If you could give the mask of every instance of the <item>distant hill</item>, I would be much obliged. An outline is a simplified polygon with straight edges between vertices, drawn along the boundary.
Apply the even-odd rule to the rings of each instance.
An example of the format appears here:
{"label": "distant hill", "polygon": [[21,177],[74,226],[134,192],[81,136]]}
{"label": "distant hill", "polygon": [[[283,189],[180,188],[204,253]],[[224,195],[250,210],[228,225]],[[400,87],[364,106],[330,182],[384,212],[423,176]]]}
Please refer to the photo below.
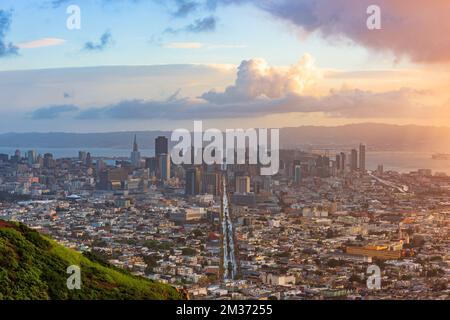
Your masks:
{"label": "distant hill", "polygon": [[[178,300],[184,297],[173,287],[131,275],[127,272],[99,260],[93,262],[94,255],[87,256],[64,247],[42,236],[37,232],[20,223],[7,222],[0,220],[0,300]],[[78,265],[81,269],[81,290],[68,290],[67,285],[67,278],[71,275],[66,273],[67,268],[72,265]]]}
{"label": "distant hill", "polygon": [[356,146],[360,143],[367,144],[370,150],[385,151],[413,151],[450,152],[450,127],[439,127],[408,125],[402,126],[398,125],[366,123],[368,124],[357,124],[333,127],[313,126],[306,126],[294,128],[285,128],[280,131],[280,138],[282,146],[306,146],[310,145],[327,147],[328,146]]}
{"label": "distant hill", "polygon": [[[293,128],[283,128],[280,132],[281,147],[300,147],[317,146],[321,147],[346,146],[354,146],[362,142],[368,145],[370,149],[382,151],[419,151],[450,152],[450,127],[437,127],[409,125],[405,126],[367,123],[332,127],[318,126],[305,126]],[[10,147],[59,148],[111,148],[124,149],[131,148],[133,136],[137,134],[140,147],[144,149],[152,149],[154,145],[154,139],[161,134],[170,138],[171,132],[165,131],[149,131],[147,132],[122,132],[77,134],[73,133],[12,133],[0,134],[0,147]]]}
{"label": "distant hill", "polygon": [[141,148],[149,149],[154,147],[154,140],[159,136],[170,136],[170,132],[152,131],[150,132],[122,132],[100,133],[85,133],[81,134],[75,133],[58,133],[54,132],[48,133],[12,133],[0,134],[0,146],[5,147],[24,147],[47,148],[112,148],[123,149],[132,147],[134,134],[138,134],[138,141]]}

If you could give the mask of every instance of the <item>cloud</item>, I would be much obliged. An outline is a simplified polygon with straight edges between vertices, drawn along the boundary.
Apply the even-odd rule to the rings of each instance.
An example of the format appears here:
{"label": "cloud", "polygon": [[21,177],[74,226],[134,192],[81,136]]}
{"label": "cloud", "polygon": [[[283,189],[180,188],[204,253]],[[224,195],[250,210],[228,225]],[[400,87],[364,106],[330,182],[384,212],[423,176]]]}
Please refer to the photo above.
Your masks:
{"label": "cloud", "polygon": [[238,69],[237,79],[234,85],[230,86],[223,92],[210,91],[202,95],[201,98],[212,103],[223,104],[235,102],[249,101],[261,97],[266,97],[272,99],[279,98],[291,94],[301,94],[307,86],[315,82],[321,77],[321,73],[319,69],[315,67],[315,61],[311,55],[305,54],[296,65],[285,68],[270,67],[263,59],[254,59],[242,62]]}
{"label": "cloud", "polygon": [[84,46],[84,49],[88,51],[102,51],[112,44],[112,35],[110,31],[106,31],[100,38],[99,42],[98,43],[90,42],[86,42]]}
{"label": "cloud", "polygon": [[5,40],[6,34],[9,31],[11,23],[11,12],[3,11],[5,10],[0,10],[0,58],[5,57],[11,56],[18,55],[19,49],[19,48],[12,43]]}
{"label": "cloud", "polygon": [[50,3],[51,7],[55,8],[59,8],[61,6],[65,4],[67,4],[71,1],[67,0],[52,0]]}
{"label": "cloud", "polygon": [[185,17],[195,11],[200,7],[200,3],[198,1],[188,0],[175,0],[175,4],[176,8],[174,12],[171,14],[176,17]]}
{"label": "cloud", "polygon": [[204,18],[195,20],[194,22],[184,27],[179,29],[171,28],[167,28],[163,33],[177,34],[181,32],[197,33],[210,32],[216,30],[217,20],[214,16],[210,16]]}
{"label": "cloud", "polygon": [[62,116],[62,115],[76,112],[80,109],[76,106],[70,105],[57,105],[59,106],[55,106],[43,107],[36,110],[31,114],[31,118],[35,120],[39,120],[56,119]]}
{"label": "cloud", "polygon": [[17,44],[17,47],[21,49],[32,49],[45,47],[56,46],[64,44],[67,41],[63,39],[53,38],[42,38],[44,39],[33,40],[33,41],[21,43]]}
{"label": "cloud", "polygon": [[55,106],[40,108],[34,112],[34,119],[56,118],[65,113],[70,113],[80,120],[96,120],[100,119],[123,120],[174,120],[258,118],[271,115],[295,113],[311,114],[318,113],[331,118],[354,119],[373,119],[418,118],[449,117],[448,108],[420,103],[430,96],[430,92],[420,91],[409,88],[380,92],[356,89],[333,90],[322,96],[313,96],[305,93],[309,85],[320,79],[322,71],[315,67],[313,58],[306,53],[297,64],[287,67],[272,67],[260,59],[244,60],[238,70],[235,83],[221,92],[207,91],[198,98],[180,97],[180,89],[165,100],[128,99],[95,107]]}
{"label": "cloud", "polygon": [[[54,9],[56,9],[62,7],[60,6],[73,4],[74,0],[51,0],[44,3],[43,7],[50,7]],[[122,0],[92,0],[93,3],[95,1],[100,3],[103,5],[115,4],[119,4],[124,2],[133,3],[137,3],[141,1],[142,0],[130,0],[126,1]]]}
{"label": "cloud", "polygon": [[[35,110],[32,115],[32,119],[54,119],[64,116],[80,120],[144,120],[247,119],[276,115],[299,114],[316,114],[330,118],[349,119],[450,119],[449,105],[429,105],[433,92],[415,90],[410,88],[403,88],[385,91],[350,89],[332,90],[320,96],[309,95],[310,87],[321,78],[323,71],[315,66],[314,58],[306,53],[297,64],[286,67],[269,66],[262,58],[243,61],[237,71],[235,83],[221,91],[201,90],[202,94],[195,93],[190,96],[201,96],[197,98],[182,97],[179,89],[165,100],[148,98],[155,95],[141,95],[136,97],[136,93],[131,93],[134,98],[124,99],[121,94],[100,103],[97,97],[77,106],[71,105],[52,105]],[[159,68],[154,75],[155,81],[162,81],[164,73]],[[111,77],[106,72],[102,78],[97,78],[91,83],[102,83]],[[193,79],[189,76],[186,83],[179,86],[186,89]],[[188,70],[194,70],[197,74],[202,72],[198,67],[190,66]],[[211,75],[205,74],[205,81],[211,86]],[[111,84],[105,84],[104,92],[110,92]],[[102,69],[95,69],[96,74],[102,73]],[[175,66],[175,70],[179,70],[183,66]],[[125,80],[133,88],[135,84]],[[96,101],[97,105],[92,107],[92,101]],[[134,73],[126,73],[136,78]],[[136,83],[143,83],[139,78]]]}
{"label": "cloud", "polygon": [[[288,23],[299,28],[307,33],[316,33],[333,42],[349,39],[356,43],[374,51],[391,52],[399,58],[408,57],[414,62],[429,63],[450,62],[450,42],[445,35],[450,29],[450,2],[446,0],[425,1],[421,0],[360,0],[251,0],[172,0],[169,5],[173,17],[185,17],[195,12],[204,11],[212,12],[222,6],[229,5],[252,4],[256,7],[268,13],[275,18]],[[365,26],[368,17],[367,8],[374,3],[381,8],[382,18],[382,30],[370,30]],[[200,19],[189,27],[192,31],[199,30],[210,31],[214,30],[212,20]],[[53,5],[57,6],[67,2],[66,0],[54,0]],[[104,3],[115,3],[119,0],[103,0]],[[167,7],[166,1],[157,1]],[[130,3],[137,0],[129,0]],[[176,32],[176,29],[168,29]]]}
{"label": "cloud", "polygon": [[245,101],[216,104],[204,100],[181,98],[174,94],[170,99],[162,101],[126,100],[119,103],[97,108],[90,108],[81,112],[77,118],[85,120],[112,119],[128,120],[151,119],[180,120],[211,119],[232,119],[264,117],[269,115],[295,113],[321,113],[333,118],[360,119],[373,119],[412,118],[416,117],[431,118],[437,115],[438,110],[443,117],[442,109],[419,104],[414,101],[425,93],[408,88],[379,93],[360,90],[347,90],[333,91],[322,97],[296,95],[291,93],[277,99],[257,98],[249,101]]}
{"label": "cloud", "polygon": [[366,26],[368,6],[374,4],[374,0],[281,0],[277,1],[269,0],[206,0],[212,10],[221,5],[251,3],[275,17],[299,27],[309,33],[318,32],[325,38],[333,40],[346,38],[375,51],[391,51],[399,57],[407,56],[416,62],[450,62],[450,42],[444,34],[450,30],[450,2],[446,0],[425,1],[421,0],[379,0],[375,2],[381,9],[382,17],[382,30],[370,31]]}
{"label": "cloud", "polygon": [[217,22],[215,17],[211,16],[201,19],[197,19],[196,21],[185,28],[186,31],[196,33],[214,31],[216,28],[216,24]]}
{"label": "cloud", "polygon": [[162,47],[166,48],[173,49],[199,49],[204,47],[204,44],[197,42],[173,42],[171,43],[166,44]]}

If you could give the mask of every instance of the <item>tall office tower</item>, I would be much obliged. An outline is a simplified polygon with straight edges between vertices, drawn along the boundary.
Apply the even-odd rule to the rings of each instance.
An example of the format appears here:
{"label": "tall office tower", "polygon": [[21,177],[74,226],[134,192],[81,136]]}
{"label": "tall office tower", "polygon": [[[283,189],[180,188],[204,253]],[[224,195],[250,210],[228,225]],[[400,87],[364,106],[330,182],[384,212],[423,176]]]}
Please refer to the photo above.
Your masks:
{"label": "tall office tower", "polygon": [[171,176],[171,162],[170,155],[166,154],[160,154],[158,158],[159,169],[160,179],[163,183],[169,180]]}
{"label": "tall office tower", "polygon": [[93,163],[93,162],[90,152],[88,152],[86,156],[86,163],[85,163],[87,167],[92,167]]}
{"label": "tall office tower", "polygon": [[202,177],[200,168],[196,167],[193,167],[186,170],[186,175],[185,194],[191,196],[192,196],[200,194],[202,188],[201,183]]}
{"label": "tall office tower", "polygon": [[78,157],[80,162],[81,161],[84,164],[86,161],[87,154],[86,151],[79,151]]}
{"label": "tall office tower", "polygon": [[105,162],[101,159],[98,159],[96,163],[96,169],[97,173],[98,173],[104,170],[106,166]]}
{"label": "tall office tower", "polygon": [[341,158],[339,154],[337,154],[336,157],[335,164],[336,170],[338,173],[341,169]]}
{"label": "tall office tower", "polygon": [[346,154],[343,152],[342,151],[340,157],[341,161],[340,168],[342,172],[345,172],[346,170]]}
{"label": "tall office tower", "polygon": [[315,168],[317,176],[324,178],[329,176],[330,174],[330,160],[328,156],[320,156],[316,159]]}
{"label": "tall office tower", "polygon": [[54,164],[53,155],[49,153],[46,153],[44,156],[43,162],[44,168],[45,168],[49,169],[54,167]]}
{"label": "tall office tower", "polygon": [[135,134],[134,139],[133,146],[133,150],[131,153],[131,163],[134,168],[140,168],[141,164],[141,154],[140,154],[137,142],[137,138]]}
{"label": "tall office tower", "polygon": [[37,152],[34,150],[29,150],[27,154],[27,159],[28,163],[30,166],[36,163],[37,159]]}
{"label": "tall office tower", "polygon": [[150,176],[157,176],[158,168],[158,161],[156,157],[149,157],[151,158],[146,158],[145,163],[145,167],[150,170],[149,171]]}
{"label": "tall office tower", "polygon": [[241,194],[246,194],[250,193],[250,177],[248,176],[237,176],[236,179],[236,193]]}
{"label": "tall office tower", "polygon": [[366,173],[366,146],[362,144],[360,144],[359,149],[360,154],[359,157],[359,170],[364,173],[365,171]]}
{"label": "tall office tower", "polygon": [[21,159],[21,154],[20,150],[16,150],[13,156],[10,157],[11,161],[16,163],[20,161]]}
{"label": "tall office tower", "polygon": [[358,153],[356,149],[352,149],[351,151],[350,166],[352,172],[357,171],[358,167]]}
{"label": "tall office tower", "polygon": [[294,170],[294,181],[296,185],[300,184],[301,180],[301,165],[295,165]]}
{"label": "tall office tower", "polygon": [[168,140],[166,137],[162,136],[159,137],[155,139],[155,154],[157,157],[163,154],[169,155],[168,144]]}
{"label": "tall office tower", "polygon": [[202,183],[202,192],[206,194],[211,194],[215,196],[219,196],[220,194],[221,181],[220,176],[218,173],[210,172],[203,174]]}

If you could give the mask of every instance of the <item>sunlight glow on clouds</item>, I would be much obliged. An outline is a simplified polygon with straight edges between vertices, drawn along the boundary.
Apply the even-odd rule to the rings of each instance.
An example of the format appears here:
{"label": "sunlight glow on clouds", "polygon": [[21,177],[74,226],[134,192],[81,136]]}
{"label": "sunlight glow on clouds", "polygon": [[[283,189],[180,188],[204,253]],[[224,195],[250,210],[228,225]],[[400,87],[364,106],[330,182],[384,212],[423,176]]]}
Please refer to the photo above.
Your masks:
{"label": "sunlight glow on clouds", "polygon": [[45,47],[56,46],[64,44],[67,41],[63,39],[53,38],[42,38],[44,39],[33,40],[33,41],[21,43],[17,44],[17,47],[21,49],[32,49]]}

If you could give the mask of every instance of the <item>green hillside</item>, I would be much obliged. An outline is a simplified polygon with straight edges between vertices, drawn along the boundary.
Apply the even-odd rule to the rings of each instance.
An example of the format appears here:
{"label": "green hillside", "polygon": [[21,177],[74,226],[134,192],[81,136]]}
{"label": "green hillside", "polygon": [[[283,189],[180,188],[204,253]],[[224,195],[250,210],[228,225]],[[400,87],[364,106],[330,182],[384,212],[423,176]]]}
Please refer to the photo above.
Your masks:
{"label": "green hillside", "polygon": [[[127,272],[103,262],[66,248],[42,236],[37,232],[20,223],[5,222],[0,219],[0,299],[15,300],[65,300],[69,299],[78,300],[168,300],[182,299],[183,295],[173,287],[142,278],[134,276]],[[68,290],[67,285],[67,280],[70,275],[65,272],[70,265],[78,265],[81,269],[81,290]]]}

